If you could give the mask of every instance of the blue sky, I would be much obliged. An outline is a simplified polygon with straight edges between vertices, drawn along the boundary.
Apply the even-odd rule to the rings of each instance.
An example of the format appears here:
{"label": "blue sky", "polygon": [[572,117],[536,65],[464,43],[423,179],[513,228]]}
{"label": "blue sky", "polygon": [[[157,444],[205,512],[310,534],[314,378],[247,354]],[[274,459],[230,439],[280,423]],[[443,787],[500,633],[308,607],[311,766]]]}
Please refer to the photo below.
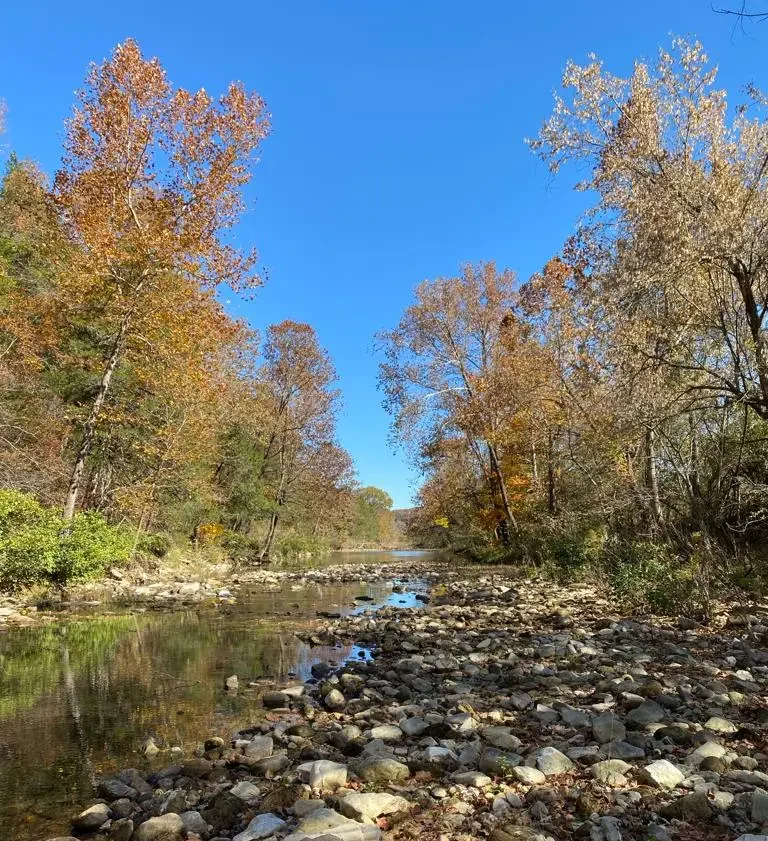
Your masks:
{"label": "blue sky", "polygon": [[499,2],[439,0],[333,0],[302,2],[135,0],[129,3],[28,1],[8,4],[0,16],[0,98],[7,103],[7,128],[0,155],[12,148],[52,173],[58,165],[64,120],[90,61],[104,59],[118,41],[134,36],[146,54],[159,56],[174,84],[219,93],[231,79],[239,79],[266,98],[274,123],[248,194],[249,212],[238,235],[258,247],[270,281],[251,303],[230,305],[258,328],[288,318],[312,323],[336,363],[345,400],[339,438],[355,458],[361,482],[386,488],[399,507],[409,504],[414,478],[403,455],[392,452],[387,441],[388,423],[375,382],[374,332],[395,325],[416,284],[424,278],[453,273],[462,262],[493,259],[526,277],[542,265],[571,233],[586,198],[573,193],[568,178],[553,180],[524,144],[548,114],[564,62],[596,51],[614,72],[628,72],[635,57],[650,57],[675,34],[698,36],[721,69],[720,81],[734,94],[748,81],[767,87],[768,23],[739,32],[731,19],[713,13],[709,0]]}

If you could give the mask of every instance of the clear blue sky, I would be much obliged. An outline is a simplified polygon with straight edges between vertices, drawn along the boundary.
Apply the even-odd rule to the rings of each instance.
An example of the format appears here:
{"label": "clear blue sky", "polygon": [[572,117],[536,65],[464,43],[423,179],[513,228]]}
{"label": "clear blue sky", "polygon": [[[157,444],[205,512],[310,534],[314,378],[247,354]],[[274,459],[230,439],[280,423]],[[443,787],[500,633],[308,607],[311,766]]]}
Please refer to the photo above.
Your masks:
{"label": "clear blue sky", "polygon": [[[627,72],[636,56],[650,57],[675,34],[699,36],[721,68],[721,80],[734,95],[747,81],[767,87],[768,23],[753,27],[747,36],[733,30],[733,21],[711,12],[710,0],[497,2],[442,0],[330,0],[311,2],[136,0],[127,3],[30,0],[5,4],[0,19],[0,98],[6,101],[8,130],[0,155],[11,148],[53,172],[58,164],[63,123],[90,60],[101,61],[118,41],[134,36],[147,54],[159,56],[174,84],[218,93],[233,78],[262,93],[273,116],[273,133],[265,144],[249,195],[252,207],[240,233],[258,247],[270,280],[254,302],[232,308],[258,328],[288,318],[312,323],[336,363],[346,401],[339,436],[355,459],[361,482],[386,488],[399,507],[409,504],[413,478],[402,455],[392,454],[387,442],[388,420],[375,385],[376,363],[371,344],[374,331],[394,325],[420,279],[455,272],[461,262],[493,259],[526,277],[554,254],[571,231],[585,199],[572,193],[567,179],[553,181],[523,143],[548,115],[564,61],[595,51],[617,72]],[[721,0],[722,5],[740,6],[740,0]]]}

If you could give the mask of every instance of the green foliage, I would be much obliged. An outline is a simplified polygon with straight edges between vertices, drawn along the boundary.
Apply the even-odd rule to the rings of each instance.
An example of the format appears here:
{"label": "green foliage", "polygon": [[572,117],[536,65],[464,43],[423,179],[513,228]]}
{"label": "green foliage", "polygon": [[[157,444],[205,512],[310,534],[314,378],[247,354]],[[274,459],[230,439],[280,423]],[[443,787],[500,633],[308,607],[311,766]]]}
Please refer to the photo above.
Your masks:
{"label": "green foliage", "polygon": [[284,557],[289,557],[304,554],[320,554],[328,550],[328,546],[322,539],[311,536],[298,533],[288,533],[276,540],[274,554]]}
{"label": "green foliage", "polygon": [[609,579],[614,592],[622,601],[651,612],[673,614],[681,612],[698,614],[706,611],[706,588],[699,586],[700,565],[695,556],[687,561],[675,555],[668,547],[647,541],[622,542],[613,552],[608,569]]}
{"label": "green foliage", "polygon": [[147,555],[151,555],[157,558],[162,558],[166,556],[172,547],[172,543],[171,539],[167,534],[157,533],[150,533],[146,534],[142,534],[139,539],[137,545],[137,550],[142,554]]}
{"label": "green foliage", "polygon": [[0,589],[16,589],[54,578],[59,562],[61,520],[54,512],[42,506],[32,495],[12,490],[0,490]]}
{"label": "green foliage", "polygon": [[124,563],[129,559],[132,543],[131,535],[127,530],[110,525],[98,514],[90,512],[79,513],[66,527],[58,512],[43,506],[29,494],[11,490],[0,490],[0,588],[12,590],[47,582],[61,584],[93,578],[102,573],[108,565]]}

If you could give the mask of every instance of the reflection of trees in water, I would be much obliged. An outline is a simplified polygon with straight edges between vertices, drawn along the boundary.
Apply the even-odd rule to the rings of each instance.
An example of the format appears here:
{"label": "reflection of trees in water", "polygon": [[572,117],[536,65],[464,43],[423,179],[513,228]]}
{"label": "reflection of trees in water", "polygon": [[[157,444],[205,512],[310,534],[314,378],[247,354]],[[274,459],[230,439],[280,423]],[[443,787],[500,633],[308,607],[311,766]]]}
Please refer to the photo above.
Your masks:
{"label": "reflection of trees in water", "polygon": [[[353,648],[310,647],[292,632],[320,611],[354,606],[354,596],[364,593],[383,603],[391,590],[385,583],[371,587],[354,584],[312,586],[301,591],[281,590],[220,610],[96,617],[66,624],[14,631],[0,638],[0,817],[6,839],[32,839],[66,830],[66,819],[91,793],[92,779],[120,767],[139,765],[145,760],[135,752],[141,740],[149,733],[166,746],[192,747],[210,732],[227,735],[258,720],[263,714],[257,690],[228,694],[223,691],[224,677],[237,673],[243,688],[250,681],[268,680],[278,682],[309,679],[312,665],[322,660],[341,662],[356,654]],[[21,818],[27,808],[37,811],[37,819],[26,825]],[[169,761],[162,753],[158,762]]]}

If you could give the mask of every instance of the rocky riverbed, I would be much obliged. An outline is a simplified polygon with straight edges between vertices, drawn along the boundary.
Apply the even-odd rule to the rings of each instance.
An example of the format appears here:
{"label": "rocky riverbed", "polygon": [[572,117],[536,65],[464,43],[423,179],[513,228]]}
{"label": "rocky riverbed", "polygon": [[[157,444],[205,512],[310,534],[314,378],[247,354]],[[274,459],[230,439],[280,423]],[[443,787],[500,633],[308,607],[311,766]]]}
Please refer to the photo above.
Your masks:
{"label": "rocky riverbed", "polygon": [[575,837],[599,841],[627,839],[735,839],[748,834],[768,839],[768,651],[768,609],[757,607],[710,628],[684,618],[666,621],[623,618],[609,601],[589,587],[558,588],[545,582],[515,581],[498,575],[468,579],[444,571],[427,607],[354,614],[327,621],[306,634],[315,644],[364,646],[375,656],[337,668],[317,662],[311,681],[273,688],[262,695],[263,720],[244,723],[239,733],[202,733],[198,751],[151,772],[128,769],[98,783],[98,800],[72,820],[73,836],[122,841],[224,841],[374,841],[384,839],[534,841]]}

